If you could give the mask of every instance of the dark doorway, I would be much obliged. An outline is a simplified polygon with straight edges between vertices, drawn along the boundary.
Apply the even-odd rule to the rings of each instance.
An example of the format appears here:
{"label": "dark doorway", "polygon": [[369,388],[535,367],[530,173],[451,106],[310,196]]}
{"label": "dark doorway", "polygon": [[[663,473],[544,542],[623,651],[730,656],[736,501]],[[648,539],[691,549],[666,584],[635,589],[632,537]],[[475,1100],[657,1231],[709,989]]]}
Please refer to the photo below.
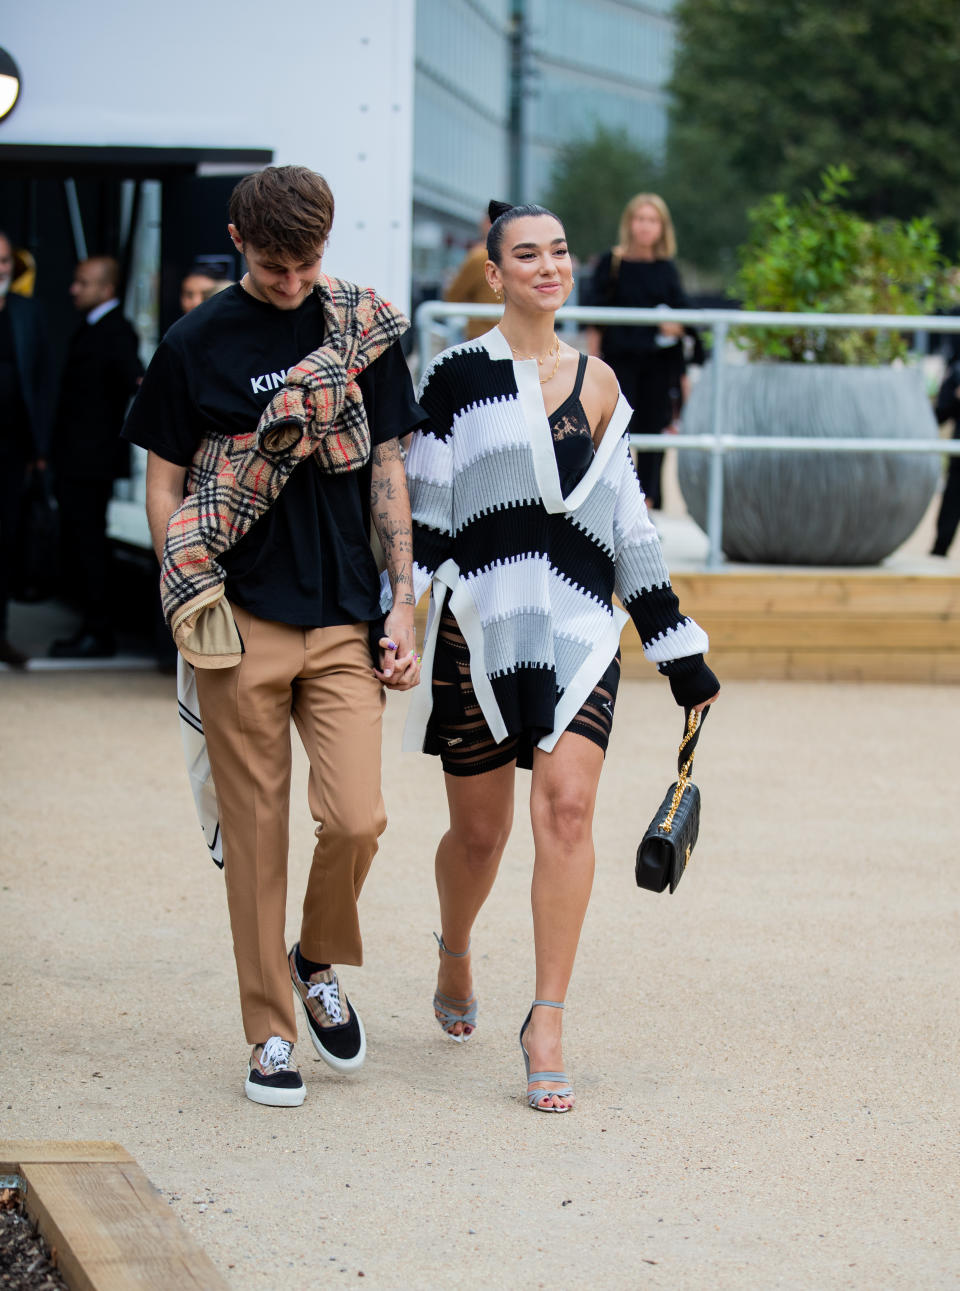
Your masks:
{"label": "dark doorway", "polygon": [[235,281],[240,275],[240,259],[227,233],[229,197],[238,179],[238,175],[224,176],[177,175],[169,178],[163,184],[162,203],[160,310],[161,335],[180,315],[179,288],[183,275],[197,262],[212,264],[221,260],[225,271],[221,276]]}
{"label": "dark doorway", "polygon": [[[0,223],[16,246],[32,255],[36,266],[34,297],[44,306],[55,364],[77,322],[68,292],[75,264],[83,253],[114,255],[128,272],[142,214],[141,199],[145,182],[160,183],[160,266],[155,291],[158,336],[179,316],[178,281],[198,255],[219,254],[236,275],[240,264],[226,233],[228,196],[239,176],[271,162],[272,154],[263,150],[221,150],[51,147],[12,145],[0,147]],[[203,168],[211,164],[232,174],[202,175]]]}
{"label": "dark doorway", "polygon": [[[147,361],[163,332],[180,316],[179,282],[198,257],[219,256],[225,277],[236,278],[241,264],[226,233],[228,197],[239,177],[272,161],[272,154],[262,150],[241,151],[55,147],[0,145],[0,224],[32,274],[32,295],[41,308],[50,342],[50,386],[55,398],[67,345],[80,320],[68,293],[77,260],[96,253],[117,257],[124,275],[120,301],[141,339],[141,357]],[[117,604],[123,606],[123,632],[140,638],[148,652],[155,637],[161,643],[157,657],[169,661],[170,645],[165,626],[158,634],[159,610],[156,589],[156,568],[144,512],[144,452],[134,450],[131,479],[119,481],[110,504],[109,533],[116,554]],[[61,586],[62,595],[43,602],[36,611],[48,614],[68,604],[69,593],[52,570],[49,587]],[[16,627],[28,648],[43,653],[47,644],[34,644],[22,623]],[[34,613],[32,606],[17,606],[20,617]],[[41,624],[34,636],[52,635]]]}

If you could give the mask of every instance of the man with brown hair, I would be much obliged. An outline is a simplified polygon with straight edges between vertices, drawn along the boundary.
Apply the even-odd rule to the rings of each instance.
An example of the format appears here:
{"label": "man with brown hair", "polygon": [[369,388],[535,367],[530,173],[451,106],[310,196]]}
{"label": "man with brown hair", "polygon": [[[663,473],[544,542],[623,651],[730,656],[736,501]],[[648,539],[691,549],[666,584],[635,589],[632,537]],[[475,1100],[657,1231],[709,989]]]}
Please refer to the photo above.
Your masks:
{"label": "man with brown hair", "polygon": [[[321,260],[333,218],[333,196],[322,177],[301,166],[272,167],[241,180],[230,199],[228,233],[247,264],[242,280],[203,303],[171,327],[153,358],[123,434],[148,450],[147,509],[154,545],[166,579],[189,583],[194,563],[182,547],[185,524],[202,536],[214,524],[244,536],[216,547],[216,560],[200,561],[208,578],[223,573],[239,659],[195,668],[196,689],[217,798],[228,900],[246,1038],[253,1047],[244,1090],[253,1101],[274,1106],[300,1106],[306,1091],[291,1056],[297,1033],[293,1001],[300,1000],[314,1047],[340,1073],[358,1069],[366,1052],[364,1027],[341,987],[334,964],[362,964],[357,900],[386,821],[380,787],[382,686],[405,690],[419,679],[413,624],[411,526],[400,439],[424,421],[397,338],[409,324],[369,290],[358,294],[393,328],[371,349],[356,322],[358,288],[321,275]],[[318,450],[298,461],[265,511],[257,471],[231,473],[279,401],[305,399],[298,377],[318,369],[341,374],[367,437],[367,451],[335,471]],[[285,925],[292,717],[310,761],[308,799],[318,838],[307,883],[299,941],[286,953]],[[368,537],[371,514],[384,551],[395,606],[384,620],[379,607],[379,575]],[[319,380],[305,398],[309,406],[335,404]],[[336,441],[343,423],[331,415],[330,436]]]}

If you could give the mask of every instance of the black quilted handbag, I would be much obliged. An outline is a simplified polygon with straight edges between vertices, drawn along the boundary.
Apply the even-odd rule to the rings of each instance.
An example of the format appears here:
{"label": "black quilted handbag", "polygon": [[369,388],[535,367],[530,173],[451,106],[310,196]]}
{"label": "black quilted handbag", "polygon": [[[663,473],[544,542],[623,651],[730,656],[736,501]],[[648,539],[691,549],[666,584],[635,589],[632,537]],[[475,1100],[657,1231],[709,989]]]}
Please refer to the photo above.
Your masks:
{"label": "black quilted handbag", "polygon": [[697,840],[700,822],[701,802],[699,789],[690,778],[694,754],[702,726],[709,709],[705,707],[700,715],[691,709],[686,715],[685,732],[678,752],[678,779],[670,787],[663,802],[647,829],[637,850],[635,871],[637,886],[661,893],[669,884],[671,895],[680,881]]}

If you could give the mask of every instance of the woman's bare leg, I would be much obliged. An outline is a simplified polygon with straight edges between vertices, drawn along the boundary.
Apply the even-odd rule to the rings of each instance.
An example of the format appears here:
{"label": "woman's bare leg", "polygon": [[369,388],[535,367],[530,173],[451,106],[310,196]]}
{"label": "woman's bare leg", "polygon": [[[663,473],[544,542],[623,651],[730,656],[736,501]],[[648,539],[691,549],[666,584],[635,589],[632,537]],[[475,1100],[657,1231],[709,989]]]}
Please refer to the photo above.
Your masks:
{"label": "woman's bare leg", "polygon": [[[592,825],[598,783],[603,764],[603,751],[593,742],[576,733],[566,731],[550,754],[535,749],[531,795],[531,815],[535,848],[534,870],[531,890],[536,964],[536,998],[564,1002],[592,886],[595,859],[592,835]],[[531,1070],[562,1071],[562,1010],[536,1007],[523,1041],[530,1056]],[[571,1106],[573,1099],[556,1097],[551,1101],[554,1107]],[[535,1082],[533,1088],[558,1088],[558,1082]]]}
{"label": "woman's bare leg", "polygon": [[[476,776],[465,777],[446,775],[445,779],[451,826],[441,839],[436,854],[435,869],[441,916],[441,932],[446,949],[459,954],[467,950],[474,921],[492,887],[513,821],[515,762]],[[454,958],[441,952],[437,990],[450,999],[470,1000],[472,996],[471,957]],[[452,1034],[461,1034],[463,1025],[455,1023]]]}

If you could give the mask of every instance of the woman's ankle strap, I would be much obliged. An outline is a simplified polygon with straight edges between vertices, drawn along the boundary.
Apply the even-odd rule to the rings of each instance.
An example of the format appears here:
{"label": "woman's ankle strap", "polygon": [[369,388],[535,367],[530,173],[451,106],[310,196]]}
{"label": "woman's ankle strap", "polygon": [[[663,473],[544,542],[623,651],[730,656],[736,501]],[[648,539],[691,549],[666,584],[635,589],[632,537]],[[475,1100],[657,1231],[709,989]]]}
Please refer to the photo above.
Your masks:
{"label": "woman's ankle strap", "polygon": [[435,931],[433,934],[441,950],[445,954],[450,957],[459,958],[466,957],[470,951],[470,941],[469,939],[467,949],[463,952],[454,952],[448,949],[444,942],[442,935],[438,935]]}
{"label": "woman's ankle strap", "polygon": [[542,999],[535,999],[531,1007],[542,1006],[552,1007],[561,1009],[565,1009],[565,1003]]}

